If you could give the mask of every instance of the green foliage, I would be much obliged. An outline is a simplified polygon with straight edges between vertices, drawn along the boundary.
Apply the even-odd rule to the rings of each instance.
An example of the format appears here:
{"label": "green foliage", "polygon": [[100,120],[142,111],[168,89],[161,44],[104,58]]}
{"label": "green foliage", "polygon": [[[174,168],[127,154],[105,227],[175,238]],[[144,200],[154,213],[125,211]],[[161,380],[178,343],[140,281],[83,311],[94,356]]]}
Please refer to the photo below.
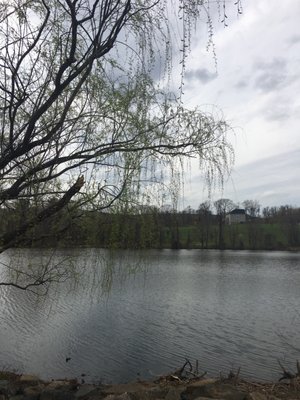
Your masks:
{"label": "green foliage", "polygon": [[[21,242],[21,233],[26,246],[30,235],[35,243],[46,219],[55,212],[60,216],[49,221],[50,231],[61,237],[61,243],[81,240],[88,235],[74,220],[76,213],[75,208],[100,212],[111,208],[116,215],[128,212],[139,203],[146,204],[165,189],[174,200],[180,189],[177,178],[184,158],[197,157],[209,183],[214,176],[221,177],[228,172],[233,161],[233,151],[226,137],[229,128],[222,116],[203,113],[199,109],[187,110],[182,107],[181,99],[186,59],[191,41],[192,28],[204,15],[212,33],[212,13],[220,10],[221,0],[212,3],[208,0],[171,2],[164,0],[151,2],[144,0],[86,0],[62,2],[58,0],[11,0],[0,5],[0,45],[1,49],[0,92],[0,107],[3,112],[0,125],[0,206],[6,210],[17,209],[20,198],[27,201],[33,214],[27,213],[22,225],[8,236],[0,238],[3,250]],[[160,225],[147,216],[143,222],[133,216],[133,230],[125,220],[123,229],[115,227],[109,236],[113,239],[100,239],[106,243],[110,241],[131,247],[135,235],[140,246],[163,245],[164,231],[151,227]],[[168,82],[174,60],[172,48],[176,56],[180,55],[181,73],[175,78],[182,90],[170,94]],[[91,226],[90,221],[85,221],[88,231],[93,231],[92,243],[98,244],[101,233]],[[153,77],[158,63],[162,65],[161,81]],[[180,246],[178,232],[172,231],[174,247]],[[59,235],[66,225],[70,225],[67,236]],[[153,232],[149,237],[144,232],[148,224]],[[62,210],[72,200],[72,210]],[[178,40],[173,40],[174,32]]]}
{"label": "green foliage", "polygon": [[[70,206],[37,227],[33,227],[27,236],[27,241],[22,242],[24,246],[45,247],[70,247],[74,246],[101,247],[115,249],[127,249],[166,248],[178,249],[185,248],[219,248],[219,219],[217,215],[210,214],[202,215],[198,213],[164,213],[154,209],[137,213],[107,213],[83,210],[78,216],[78,211]],[[270,223],[260,218],[241,224],[223,225],[223,249],[246,250],[294,250],[300,248],[300,226],[296,219],[283,222]],[[18,224],[26,217],[26,213],[32,214],[37,211],[30,209],[22,202],[18,207],[8,213],[2,212],[2,217],[6,224],[1,226],[2,233],[10,229],[11,224]]]}

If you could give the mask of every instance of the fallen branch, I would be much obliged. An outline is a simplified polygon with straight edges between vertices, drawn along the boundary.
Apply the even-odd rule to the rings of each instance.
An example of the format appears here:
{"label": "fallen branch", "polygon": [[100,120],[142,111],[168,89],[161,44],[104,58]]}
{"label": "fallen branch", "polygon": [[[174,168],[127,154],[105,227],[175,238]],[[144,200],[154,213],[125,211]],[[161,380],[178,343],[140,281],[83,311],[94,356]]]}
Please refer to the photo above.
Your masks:
{"label": "fallen branch", "polygon": [[[180,373],[181,378],[185,379],[189,379],[187,376],[193,376],[190,379],[199,379],[203,378],[207,373],[206,370],[204,373],[200,374],[199,373],[199,363],[197,359],[195,363],[195,368],[187,358],[186,361],[182,368],[181,369]],[[185,376],[183,376],[184,370],[187,367],[185,366],[189,366],[189,370],[185,372]]]}
{"label": "fallen branch", "polygon": [[[286,370],[282,364],[281,363],[279,359],[277,361],[283,372],[283,374],[281,378],[279,378],[279,382],[285,379],[290,379],[290,380],[295,378],[299,375],[297,373],[296,375]],[[297,368],[299,374],[298,366],[299,368],[299,363],[297,360]]]}
{"label": "fallen branch", "polygon": [[[158,380],[157,379],[158,382],[165,381],[170,381],[185,382],[189,381],[202,379],[207,373],[206,371],[203,373],[199,375],[199,363],[196,359],[195,368],[193,366],[191,362],[187,359],[186,360],[182,367],[174,371],[172,374],[160,376]],[[188,366],[188,371],[187,369]]]}

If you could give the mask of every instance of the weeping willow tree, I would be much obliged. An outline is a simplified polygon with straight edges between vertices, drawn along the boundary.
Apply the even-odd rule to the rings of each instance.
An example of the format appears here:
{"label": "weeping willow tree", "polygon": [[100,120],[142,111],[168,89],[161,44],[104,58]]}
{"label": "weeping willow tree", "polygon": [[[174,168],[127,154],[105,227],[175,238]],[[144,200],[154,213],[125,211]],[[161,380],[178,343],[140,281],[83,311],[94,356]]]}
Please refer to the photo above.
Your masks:
{"label": "weeping willow tree", "polygon": [[[167,168],[173,177],[185,158],[198,157],[209,178],[227,169],[232,159],[232,150],[226,139],[227,122],[196,110],[186,110],[181,106],[180,91],[171,93],[169,84],[173,66],[179,55],[181,68],[179,83],[181,88],[184,79],[185,61],[189,51],[192,30],[203,14],[208,25],[210,43],[212,39],[211,13],[219,13],[224,22],[227,16],[224,1],[192,0],[9,0],[0,2],[0,110],[0,211],[13,210],[21,204],[26,204],[25,216],[20,222],[4,232],[0,238],[0,252],[26,243],[24,238],[38,226],[66,208],[103,210],[115,207],[129,207],[154,191],[157,185],[165,186],[164,177]],[[41,285],[51,280],[51,275],[47,270],[28,284]],[[240,1],[233,6],[240,12]]]}

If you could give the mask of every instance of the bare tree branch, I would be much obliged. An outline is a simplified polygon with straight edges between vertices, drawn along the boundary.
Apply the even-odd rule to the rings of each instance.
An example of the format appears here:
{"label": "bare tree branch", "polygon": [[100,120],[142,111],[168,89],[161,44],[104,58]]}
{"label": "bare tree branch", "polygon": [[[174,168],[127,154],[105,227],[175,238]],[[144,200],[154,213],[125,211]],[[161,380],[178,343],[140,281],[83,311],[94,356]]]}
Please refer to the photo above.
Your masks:
{"label": "bare tree branch", "polygon": [[[228,127],[222,116],[205,114],[198,110],[185,110],[178,99],[179,93],[170,93],[150,76],[158,60],[165,59],[165,68],[170,71],[172,67],[170,6],[166,0],[124,0],[10,0],[1,7],[0,35],[0,207],[6,210],[16,210],[21,201],[26,203],[31,211],[24,220],[0,236],[0,252],[28,241],[28,235],[33,229],[56,215],[68,205],[72,208],[106,210],[122,203],[131,203],[127,197],[132,196],[137,203],[144,189],[140,183],[148,180],[157,183],[152,170],[169,168],[170,176],[185,158],[197,157],[209,177],[227,172],[233,160],[233,150],[227,139]],[[180,43],[183,69],[193,23],[199,18],[199,12],[210,0],[201,2],[181,2],[178,10],[183,26]],[[23,285],[16,282],[14,286],[24,290],[32,288],[30,283]],[[44,279],[34,281],[34,285],[45,285]]]}

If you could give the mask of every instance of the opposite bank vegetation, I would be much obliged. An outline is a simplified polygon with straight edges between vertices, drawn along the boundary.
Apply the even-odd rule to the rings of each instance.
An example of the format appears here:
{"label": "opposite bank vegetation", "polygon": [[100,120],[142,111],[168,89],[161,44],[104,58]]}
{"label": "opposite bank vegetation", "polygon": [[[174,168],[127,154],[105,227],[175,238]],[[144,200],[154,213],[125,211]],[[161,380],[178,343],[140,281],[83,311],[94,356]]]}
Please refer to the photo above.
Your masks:
{"label": "opposite bank vegetation", "polygon": [[[101,212],[85,210],[80,210],[70,205],[45,221],[41,222],[30,229],[16,241],[16,246],[35,247],[79,247],[77,246],[132,249],[141,248],[201,249],[268,250],[300,250],[300,208],[295,208],[288,206],[265,208],[261,216],[251,216],[246,213],[246,222],[237,224],[226,224],[226,214],[214,214],[210,209],[201,207],[197,210],[188,209],[182,212],[168,211],[162,211],[154,207],[148,207],[130,212],[115,211],[111,212]],[[34,214],[38,213],[38,209],[31,207],[24,201],[19,201],[16,207],[10,210],[0,210],[1,225],[0,232],[2,236],[31,219]]]}

